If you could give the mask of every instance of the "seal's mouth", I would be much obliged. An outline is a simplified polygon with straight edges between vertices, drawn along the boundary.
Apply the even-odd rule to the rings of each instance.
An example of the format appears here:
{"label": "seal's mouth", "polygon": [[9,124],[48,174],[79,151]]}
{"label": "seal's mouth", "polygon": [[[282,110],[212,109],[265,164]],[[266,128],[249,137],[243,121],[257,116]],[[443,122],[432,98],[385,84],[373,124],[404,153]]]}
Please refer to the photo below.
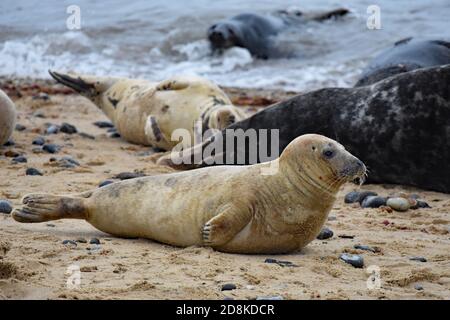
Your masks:
{"label": "seal's mouth", "polygon": [[363,162],[359,160],[357,160],[351,164],[340,171],[339,176],[340,178],[358,185],[362,185],[365,181],[367,176],[367,169]]}

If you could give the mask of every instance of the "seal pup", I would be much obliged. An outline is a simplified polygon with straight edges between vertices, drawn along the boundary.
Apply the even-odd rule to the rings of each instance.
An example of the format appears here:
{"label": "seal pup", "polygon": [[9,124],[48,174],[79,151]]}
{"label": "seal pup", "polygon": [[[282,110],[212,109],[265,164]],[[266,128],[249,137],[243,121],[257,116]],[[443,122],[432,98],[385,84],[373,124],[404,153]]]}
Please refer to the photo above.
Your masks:
{"label": "seal pup", "polygon": [[450,64],[450,42],[439,40],[416,40],[412,38],[408,38],[396,42],[394,46],[383,51],[375,57],[363,71],[355,86],[361,86],[373,84],[383,79],[393,75],[410,71],[421,68]]}
{"label": "seal pup", "polygon": [[0,146],[6,143],[10,137],[15,127],[16,115],[16,109],[14,104],[12,100],[0,89]]}
{"label": "seal pup", "polygon": [[118,182],[95,190],[73,195],[28,194],[23,199],[23,207],[13,212],[13,219],[25,223],[40,222],[67,218],[84,219],[100,230],[117,236],[149,238],[160,242],[182,247],[196,245],[210,246],[220,251],[235,253],[284,253],[301,249],[314,239],[320,231],[335,200],[335,196],[342,184],[357,179],[364,180],[366,170],[364,164],[334,140],[319,135],[309,134],[297,138],[289,144],[280,157],[270,163],[247,166],[214,167],[168,174],[151,176]]}
{"label": "seal pup", "polygon": [[[388,183],[413,186],[441,192],[450,193],[450,118],[450,65],[436,67],[419,69],[387,78],[373,85],[354,88],[326,88],[299,95],[269,107],[240,122],[233,125],[197,146],[185,150],[181,156],[173,152],[160,158],[158,163],[177,167],[179,163],[183,169],[222,164],[242,164],[235,160],[235,155],[243,154],[244,164],[255,163],[249,161],[249,152],[254,148],[258,148],[257,155],[262,150],[271,150],[270,141],[258,139],[251,147],[247,143],[235,146],[223,153],[215,155],[214,160],[208,161],[203,156],[213,141],[227,141],[229,135],[240,129],[247,133],[247,130],[279,129],[279,153],[294,139],[300,135],[313,132],[337,139],[353,154],[364,161],[370,170],[369,183]],[[280,153],[268,155],[264,160],[271,160]],[[199,164],[194,159],[202,159]]]}
{"label": "seal pup", "polygon": [[282,31],[293,25],[308,21],[322,21],[345,15],[349,12],[347,9],[337,9],[331,11],[317,14],[309,15],[297,10],[294,12],[283,10],[271,15],[263,15],[251,13],[245,13],[237,15],[229,19],[214,24],[207,30],[207,35],[212,51],[216,52],[236,46],[246,48],[252,55],[262,59],[277,57],[283,54],[273,44],[272,38]]}
{"label": "seal pup", "polygon": [[170,140],[175,129],[185,129],[189,131],[191,141],[184,141],[185,145],[192,145],[198,133],[210,129],[222,129],[237,121],[244,119],[244,113],[233,105],[229,98],[218,86],[203,78],[195,76],[178,76],[159,82],[151,82],[147,80],[70,74],[65,74],[49,71],[50,75],[57,81],[75,90],[88,98],[108,116],[124,139],[130,142],[159,148],[165,150],[170,150],[179,142]]}

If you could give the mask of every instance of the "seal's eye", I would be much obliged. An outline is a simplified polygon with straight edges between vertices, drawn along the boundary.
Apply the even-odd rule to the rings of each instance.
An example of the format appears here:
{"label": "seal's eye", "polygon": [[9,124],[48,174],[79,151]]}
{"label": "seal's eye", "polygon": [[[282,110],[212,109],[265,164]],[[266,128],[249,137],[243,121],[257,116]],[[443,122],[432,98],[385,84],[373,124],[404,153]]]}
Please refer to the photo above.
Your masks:
{"label": "seal's eye", "polygon": [[325,150],[323,153],[324,156],[329,159],[330,157],[331,159],[334,155],[334,152],[331,150]]}

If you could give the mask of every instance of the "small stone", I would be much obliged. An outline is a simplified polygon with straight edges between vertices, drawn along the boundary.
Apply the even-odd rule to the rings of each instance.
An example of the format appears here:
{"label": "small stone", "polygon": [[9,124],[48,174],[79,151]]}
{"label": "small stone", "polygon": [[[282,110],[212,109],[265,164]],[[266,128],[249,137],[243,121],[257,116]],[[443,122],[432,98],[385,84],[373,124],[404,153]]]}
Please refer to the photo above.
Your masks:
{"label": "small stone", "polygon": [[9,201],[5,200],[0,200],[0,213],[9,214],[11,213],[13,209],[12,206]]}
{"label": "small stone", "polygon": [[[73,168],[81,165],[80,164],[80,163],[71,157],[69,156],[63,156],[58,162],[60,167],[67,168]],[[49,160],[52,161],[52,159]]]}
{"label": "small stone", "polygon": [[387,198],[382,197],[378,196],[367,196],[361,203],[361,207],[366,208],[378,208],[381,206],[387,205],[386,204]]}
{"label": "small stone", "polygon": [[32,141],[32,144],[35,145],[40,145],[40,146],[45,144],[45,139],[42,137],[38,137]]}
{"label": "small stone", "polygon": [[234,300],[234,298],[230,297],[224,297],[223,301],[224,300]]}
{"label": "small stone", "polygon": [[326,227],[324,228],[323,228],[317,237],[317,239],[322,240],[328,239],[332,237],[333,237],[334,234],[332,230]]}
{"label": "small stone", "polygon": [[49,227],[56,227],[56,225],[49,223],[47,223],[46,226]]}
{"label": "small stone", "polygon": [[33,116],[39,118],[46,118],[46,116],[42,111],[38,111],[34,113]]}
{"label": "small stone", "polygon": [[415,284],[414,287],[416,290],[420,291],[424,290],[423,286],[419,284]]}
{"label": "small stone", "polygon": [[35,176],[43,176],[43,174],[38,170],[34,168],[27,168],[26,173],[26,175]]}
{"label": "small stone", "polygon": [[338,235],[339,238],[346,239],[354,239],[355,236],[353,235],[349,235],[341,234],[343,235]]}
{"label": "small stone", "polygon": [[12,159],[12,163],[16,164],[17,163],[27,163],[27,158],[24,156],[18,156]]}
{"label": "small stone", "polygon": [[227,291],[234,290],[236,289],[236,285],[231,283],[226,284],[222,285],[221,291]]}
{"label": "small stone", "polygon": [[145,176],[143,173],[129,172],[122,172],[113,177],[115,179],[125,180],[132,179]]}
{"label": "small stone", "polygon": [[427,259],[423,257],[411,257],[409,260],[413,261],[424,262],[424,263],[427,262]]}
{"label": "small stone", "polygon": [[62,244],[65,245],[72,247],[77,247],[77,243],[75,241],[71,240],[64,240],[63,239]]}
{"label": "small stone", "polygon": [[352,191],[345,196],[344,201],[346,203],[353,203],[357,202],[361,203],[366,197],[371,196],[377,196],[377,193],[370,191],[361,191],[363,192]]}
{"label": "small stone", "polygon": [[415,209],[413,210],[420,208],[431,208],[431,207],[427,202],[419,200],[416,200],[416,204],[415,205],[410,207],[410,209]]}
{"label": "small stone", "polygon": [[410,204],[408,200],[404,198],[398,197],[396,198],[389,198],[386,203],[388,206],[397,211],[406,211],[410,208]]}
{"label": "small stone", "polygon": [[364,261],[362,257],[358,255],[348,254],[345,253],[340,255],[340,259],[345,262],[355,267],[356,268],[363,268],[364,264]]}
{"label": "small stone", "polygon": [[102,181],[98,186],[98,187],[102,187],[108,185],[112,183],[114,183],[114,181],[110,180],[104,180],[106,181]]}
{"label": "small stone", "polygon": [[10,146],[14,146],[15,144],[15,142],[11,139],[10,139],[5,143],[2,145],[7,147]]}
{"label": "small stone", "polygon": [[111,138],[119,138],[122,136],[117,132],[115,132],[111,134],[110,137]]}
{"label": "small stone", "polygon": [[47,93],[41,92],[39,94],[32,96],[32,99],[35,100],[42,100],[46,101],[50,99],[49,95]]}
{"label": "small stone", "polygon": [[390,224],[391,223],[387,220],[385,220],[381,223],[384,224],[386,226]]}
{"label": "small stone", "polygon": [[15,130],[20,132],[26,130],[26,127],[25,126],[20,124],[16,124],[15,129]]}
{"label": "small stone", "polygon": [[52,154],[56,153],[60,150],[60,146],[59,146],[55,144],[47,144],[43,145],[42,149],[47,152]]}
{"label": "small stone", "polygon": [[75,240],[77,243],[87,243],[87,240],[83,238],[79,238]]}
{"label": "small stone", "polygon": [[106,121],[105,121],[98,121],[93,123],[94,125],[100,128],[111,128],[115,126],[110,122]]}
{"label": "small stone", "polygon": [[59,131],[59,127],[55,125],[51,125],[45,130],[46,134],[57,134]]}
{"label": "small stone", "polygon": [[78,132],[77,128],[74,126],[68,123],[64,123],[66,122],[62,123],[61,128],[60,126],[60,131],[67,134],[73,134]]}
{"label": "small stone", "polygon": [[95,140],[95,136],[82,132],[80,132],[79,135],[80,136],[84,138],[91,139],[91,140]]}
{"label": "small stone", "polygon": [[337,217],[335,216],[329,216],[327,220],[330,221],[336,221],[337,219]]}
{"label": "small stone", "polygon": [[277,264],[283,267],[297,267],[299,266],[289,261],[285,261],[269,258],[268,258],[263,262],[266,263],[270,263]]}
{"label": "small stone", "polygon": [[107,131],[108,133],[117,132],[117,129],[115,128],[111,128],[107,129]]}
{"label": "small stone", "polygon": [[100,245],[100,240],[97,238],[91,238],[89,242],[91,244]]}
{"label": "small stone", "polygon": [[36,148],[32,148],[32,152],[37,154],[44,153],[44,150],[40,147],[34,147]]}
{"label": "small stone", "polygon": [[375,253],[377,252],[377,250],[369,246],[365,245],[361,245],[357,244],[359,245],[354,245],[354,248],[357,249],[361,250],[368,251]]}
{"label": "small stone", "polygon": [[283,300],[285,299],[281,296],[260,296],[255,299],[257,300]]}
{"label": "small stone", "polygon": [[21,155],[17,152],[12,150],[8,150],[3,154],[7,157],[11,157],[12,158],[20,156]]}

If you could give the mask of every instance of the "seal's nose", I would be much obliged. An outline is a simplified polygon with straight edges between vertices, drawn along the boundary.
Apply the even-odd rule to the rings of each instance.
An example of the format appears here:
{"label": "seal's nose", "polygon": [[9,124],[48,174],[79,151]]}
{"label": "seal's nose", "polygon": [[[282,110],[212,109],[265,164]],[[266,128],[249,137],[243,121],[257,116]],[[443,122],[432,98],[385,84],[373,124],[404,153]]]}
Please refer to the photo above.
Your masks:
{"label": "seal's nose", "polygon": [[209,35],[209,39],[213,44],[218,45],[223,44],[225,40],[225,37],[222,31],[216,30],[212,30]]}

